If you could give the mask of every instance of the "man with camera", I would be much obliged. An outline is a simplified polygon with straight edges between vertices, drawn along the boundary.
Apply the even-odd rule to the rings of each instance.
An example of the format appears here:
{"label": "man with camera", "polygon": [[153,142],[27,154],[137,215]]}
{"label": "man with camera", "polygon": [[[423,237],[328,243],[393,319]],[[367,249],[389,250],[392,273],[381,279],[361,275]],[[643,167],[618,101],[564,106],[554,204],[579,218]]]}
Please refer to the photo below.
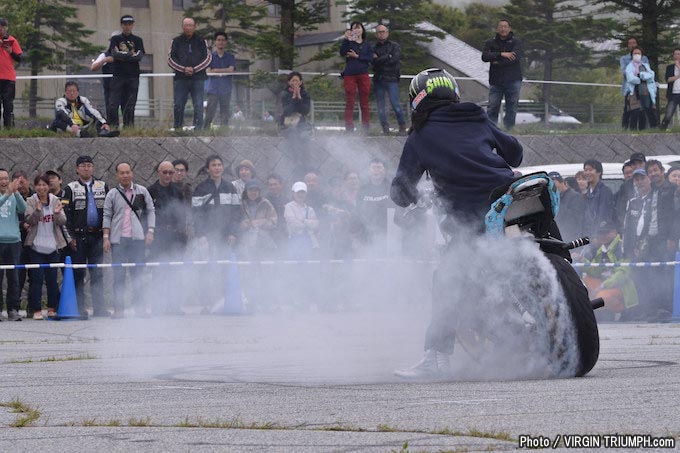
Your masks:
{"label": "man with camera", "polygon": [[10,128],[14,126],[13,102],[16,90],[16,76],[15,63],[21,62],[22,50],[16,39],[7,33],[8,29],[8,23],[6,19],[0,17],[0,100],[3,117],[3,124],[5,128]]}

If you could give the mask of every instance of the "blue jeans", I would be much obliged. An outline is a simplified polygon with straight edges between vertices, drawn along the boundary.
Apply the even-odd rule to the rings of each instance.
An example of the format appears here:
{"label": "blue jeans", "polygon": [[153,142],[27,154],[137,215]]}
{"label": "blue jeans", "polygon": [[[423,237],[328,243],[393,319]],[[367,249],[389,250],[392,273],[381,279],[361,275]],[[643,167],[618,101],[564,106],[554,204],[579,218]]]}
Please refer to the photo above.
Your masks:
{"label": "blue jeans", "polygon": [[174,79],[174,129],[182,128],[184,121],[184,110],[190,93],[194,111],[193,120],[193,125],[197,128],[202,128],[204,123],[203,111],[204,89],[204,79]]}
{"label": "blue jeans", "polygon": [[503,118],[503,122],[506,129],[510,129],[514,128],[521,87],[521,81],[510,82],[505,85],[491,85],[489,93],[489,104],[487,110],[487,114],[489,118],[493,123],[497,123],[502,99],[505,97],[505,113]]}
{"label": "blue jeans", "polygon": [[[29,302],[27,310],[28,313],[33,313],[41,309],[42,287],[44,278],[47,287],[48,307],[57,311],[59,301],[60,293],[57,280],[58,268],[38,268],[29,270],[32,274],[32,283],[29,287]],[[61,261],[60,252],[56,251],[50,254],[43,254],[29,248],[29,257],[30,263],[35,264],[58,263]]]}
{"label": "blue jeans", "polygon": [[399,102],[399,89],[398,82],[390,82],[378,80],[374,80],[373,83],[379,117],[381,126],[386,127],[388,126],[387,114],[385,107],[385,91],[388,94],[391,106],[395,113],[399,126],[404,126],[405,122],[404,113]]}

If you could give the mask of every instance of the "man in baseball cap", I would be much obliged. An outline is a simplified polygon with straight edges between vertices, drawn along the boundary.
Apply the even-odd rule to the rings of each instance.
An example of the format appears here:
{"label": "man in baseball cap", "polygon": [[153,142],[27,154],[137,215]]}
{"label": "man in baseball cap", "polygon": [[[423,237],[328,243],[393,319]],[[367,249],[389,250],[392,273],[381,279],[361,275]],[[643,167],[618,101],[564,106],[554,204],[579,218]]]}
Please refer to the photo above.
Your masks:
{"label": "man in baseball cap", "polygon": [[633,164],[635,168],[644,167],[644,166],[646,162],[646,157],[643,153],[637,152],[635,152],[630,155],[629,161]]}
{"label": "man in baseball cap", "polygon": [[135,23],[134,17],[128,14],[122,16],[120,20],[121,28],[121,33],[111,37],[108,53],[113,57],[113,75],[111,83],[109,103],[107,107],[107,118],[113,128],[117,128],[119,124],[119,105],[122,109],[124,127],[134,127],[134,115],[138,92],[140,72],[140,62],[144,56],[145,50],[142,38],[132,33]]}
{"label": "man in baseball cap", "polygon": [[553,172],[549,172],[548,175],[551,179],[561,182],[563,181],[563,179],[560,173],[556,171],[551,171]]}

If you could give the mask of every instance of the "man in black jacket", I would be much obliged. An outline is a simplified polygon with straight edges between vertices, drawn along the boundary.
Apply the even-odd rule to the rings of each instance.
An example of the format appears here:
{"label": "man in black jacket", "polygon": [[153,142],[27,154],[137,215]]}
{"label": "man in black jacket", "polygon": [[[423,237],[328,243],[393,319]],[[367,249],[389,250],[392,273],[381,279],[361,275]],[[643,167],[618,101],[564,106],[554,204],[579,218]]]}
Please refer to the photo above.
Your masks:
{"label": "man in black jacket", "polygon": [[665,115],[660,127],[664,131],[668,126],[675,113],[676,108],[680,102],[680,82],[676,84],[675,82],[680,78],[680,47],[673,50],[673,64],[667,65],[665,73],[665,77],[668,87],[666,91],[667,103]]}
{"label": "man in black jacket", "polygon": [[197,185],[192,196],[192,205],[195,233],[197,237],[205,237],[212,246],[211,251],[217,251],[225,242],[229,245],[234,245],[236,241],[236,235],[241,218],[240,197],[234,185],[222,177],[224,170],[222,158],[218,155],[211,155],[206,160],[206,167],[209,177]]}
{"label": "man in black jacket", "polygon": [[132,34],[135,22],[132,15],[123,15],[120,20],[122,33],[111,37],[108,53],[113,57],[112,70],[113,78],[111,83],[109,104],[107,106],[107,115],[109,123],[114,127],[118,127],[119,122],[118,113],[119,104],[123,109],[123,122],[125,127],[134,127],[134,114],[139,86],[140,64],[145,52],[142,38]]}
{"label": "man in black jacket", "polygon": [[394,110],[399,126],[399,132],[402,133],[406,131],[404,113],[399,102],[399,91],[400,69],[401,52],[399,44],[388,39],[389,37],[389,29],[384,25],[378,25],[376,28],[376,34],[377,40],[373,47],[374,51],[374,59],[372,63],[374,71],[373,82],[379,117],[384,134],[389,134],[389,127],[385,105],[385,93],[387,93],[393,110]]}
{"label": "man in black jacket", "polygon": [[497,123],[501,102],[505,96],[505,113],[503,120],[505,128],[509,130],[514,127],[516,114],[520,95],[522,76],[521,64],[523,56],[522,42],[512,33],[509,20],[502,19],[498,23],[496,36],[485,43],[482,55],[482,61],[490,63],[489,76],[490,87],[487,114],[492,122]]}
{"label": "man in black jacket", "polygon": [[207,77],[206,70],[211,63],[212,57],[206,41],[195,33],[196,27],[195,21],[191,18],[185,18],[182,23],[183,33],[173,39],[168,59],[169,66],[175,71],[174,82],[174,129],[179,129],[183,127],[185,106],[190,93],[194,111],[193,122],[193,128],[202,128],[204,123],[203,111],[204,83]]}
{"label": "man in black jacket", "polygon": [[[181,189],[172,181],[176,171],[171,161],[163,161],[157,167],[158,180],[148,188],[155,207],[155,225],[154,240],[149,248],[151,261],[181,261],[184,257],[187,232],[187,220],[188,208]],[[180,309],[182,286],[177,283],[181,280],[181,274],[171,267],[156,267],[151,270],[154,289],[156,296],[152,302],[153,313],[170,314],[184,314]]]}

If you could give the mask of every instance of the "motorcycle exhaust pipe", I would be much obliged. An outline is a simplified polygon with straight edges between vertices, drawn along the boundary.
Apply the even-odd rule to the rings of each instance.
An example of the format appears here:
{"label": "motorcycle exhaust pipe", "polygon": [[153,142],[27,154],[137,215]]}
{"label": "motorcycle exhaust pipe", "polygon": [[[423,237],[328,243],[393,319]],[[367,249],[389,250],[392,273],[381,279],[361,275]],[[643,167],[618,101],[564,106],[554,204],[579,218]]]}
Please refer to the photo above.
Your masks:
{"label": "motorcycle exhaust pipe", "polygon": [[601,308],[605,306],[605,302],[603,298],[600,297],[590,301],[592,309],[595,310],[599,308]]}

